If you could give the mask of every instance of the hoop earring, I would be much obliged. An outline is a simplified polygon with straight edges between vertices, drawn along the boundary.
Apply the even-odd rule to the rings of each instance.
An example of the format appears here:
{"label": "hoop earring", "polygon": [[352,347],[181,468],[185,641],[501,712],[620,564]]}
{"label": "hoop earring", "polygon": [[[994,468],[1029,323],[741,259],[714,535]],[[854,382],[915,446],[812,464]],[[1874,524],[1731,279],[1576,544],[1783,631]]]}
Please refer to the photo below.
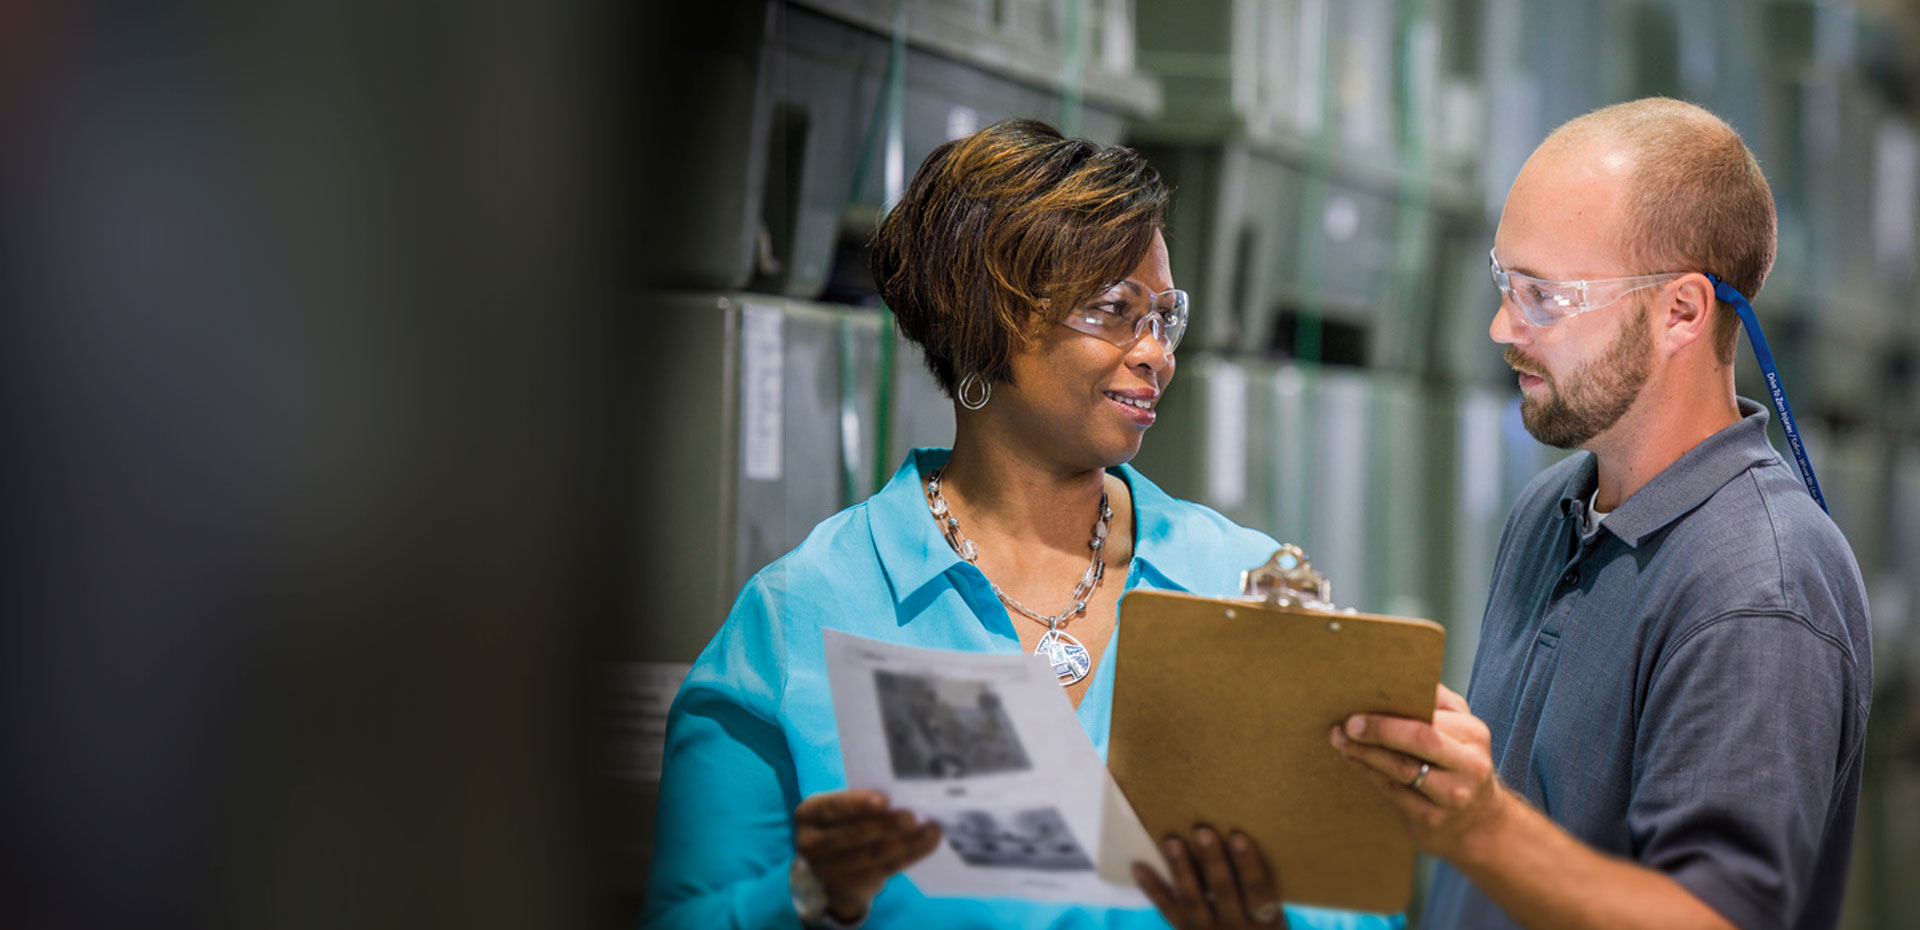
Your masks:
{"label": "hoop earring", "polygon": [[955,398],[961,406],[970,411],[976,411],[984,407],[990,399],[991,385],[977,373],[968,373],[960,382],[955,393]]}

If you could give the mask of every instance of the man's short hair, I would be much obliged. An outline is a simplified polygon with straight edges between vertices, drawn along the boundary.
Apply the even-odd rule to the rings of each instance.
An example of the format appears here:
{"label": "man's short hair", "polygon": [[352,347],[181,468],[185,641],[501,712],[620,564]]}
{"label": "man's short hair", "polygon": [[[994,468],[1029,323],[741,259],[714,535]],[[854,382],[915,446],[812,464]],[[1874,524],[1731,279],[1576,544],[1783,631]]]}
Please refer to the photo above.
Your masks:
{"label": "man's short hair", "polygon": [[[1678,271],[1713,272],[1751,300],[1756,298],[1775,259],[1778,226],[1772,194],[1757,161],[1734,129],[1709,111],[1685,101],[1655,97],[1615,104],[1574,119],[1554,131],[1548,142],[1599,142],[1623,147],[1635,157],[1625,212],[1627,230],[1624,251],[1639,273]],[[1720,362],[1733,362],[1740,319],[1730,306],[1719,303],[1711,337]]]}
{"label": "man's short hair", "polygon": [[1065,137],[1051,126],[1029,119],[1010,119],[934,148],[872,239],[871,271],[905,338],[919,345],[936,380],[950,394],[968,373],[993,381],[1009,379],[1011,355],[1025,340],[1130,273],[1147,254],[1164,219],[1169,192],[1157,171],[1132,149]]}

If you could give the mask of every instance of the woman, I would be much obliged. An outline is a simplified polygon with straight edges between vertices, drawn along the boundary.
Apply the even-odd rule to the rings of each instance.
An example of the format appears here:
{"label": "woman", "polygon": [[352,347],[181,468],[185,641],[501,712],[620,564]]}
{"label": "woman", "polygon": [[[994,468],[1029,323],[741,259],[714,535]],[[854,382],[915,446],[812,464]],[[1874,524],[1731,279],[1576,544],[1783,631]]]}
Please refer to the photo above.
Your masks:
{"label": "woman", "polygon": [[[1163,927],[1157,914],[1023,901],[928,899],[898,872],[942,843],[940,826],[845,784],[822,654],[825,627],[921,647],[1050,655],[1086,732],[1104,757],[1108,732],[1117,605],[1123,592],[1139,586],[1217,594],[1234,591],[1239,570],[1260,563],[1278,547],[1270,537],[1166,494],[1129,467],[1176,367],[1172,353],[1186,326],[1187,296],[1173,286],[1160,228],[1168,195],[1156,172],[1131,150],[1068,139],[1038,122],[1012,119],[935,149],[875,236],[872,266],[882,294],[956,406],[953,449],[917,449],[878,495],[823,522],[798,548],[755,575],[691,672],[671,711],[646,926],[690,928],[865,925],[875,927]],[[1191,857],[1176,860],[1177,887],[1151,890],[1175,921],[1281,925],[1271,884],[1252,881],[1258,852],[1237,849],[1246,889],[1239,888],[1220,860],[1193,860],[1222,846],[1209,832]],[[1386,926],[1378,917],[1289,910],[1295,926]]]}

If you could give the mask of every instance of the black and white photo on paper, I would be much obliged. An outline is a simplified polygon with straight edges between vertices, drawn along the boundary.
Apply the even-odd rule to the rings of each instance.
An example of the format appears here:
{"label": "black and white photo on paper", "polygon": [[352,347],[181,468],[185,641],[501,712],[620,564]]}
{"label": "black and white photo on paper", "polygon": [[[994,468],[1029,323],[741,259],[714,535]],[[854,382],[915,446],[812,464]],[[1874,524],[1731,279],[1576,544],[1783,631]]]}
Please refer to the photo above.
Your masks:
{"label": "black and white photo on paper", "polygon": [[936,850],[902,870],[918,890],[929,898],[1015,899],[1071,903],[1081,907],[1150,908],[1152,903],[1128,878],[1102,870],[1154,857],[1155,844],[1135,817],[1127,816],[1098,752],[1058,682],[1030,652],[978,653],[922,648],[864,638],[829,628],[821,632],[846,783],[885,792],[890,803],[943,826]]}
{"label": "black and white photo on paper", "polygon": [[1092,860],[1073,835],[1059,810],[1052,806],[1012,811],[967,810],[939,817],[949,846],[969,867],[1003,867],[1050,871],[1081,871],[1095,868]]}
{"label": "black and white photo on paper", "polygon": [[892,772],[899,779],[945,779],[1027,770],[1032,766],[999,694],[989,682],[875,670],[874,675]]}

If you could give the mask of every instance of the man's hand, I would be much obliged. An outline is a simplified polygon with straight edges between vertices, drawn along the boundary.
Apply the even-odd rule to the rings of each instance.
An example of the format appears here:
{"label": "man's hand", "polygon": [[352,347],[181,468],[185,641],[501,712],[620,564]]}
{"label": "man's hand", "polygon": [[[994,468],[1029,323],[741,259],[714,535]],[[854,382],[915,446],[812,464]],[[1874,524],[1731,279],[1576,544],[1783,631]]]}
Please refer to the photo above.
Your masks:
{"label": "man's hand", "polygon": [[936,821],[919,822],[911,811],[889,807],[885,795],[868,789],[817,793],[803,800],[794,810],[795,849],[828,893],[828,913],[845,924],[863,919],[874,897],[892,875],[931,853],[939,844],[942,830]]}
{"label": "man's hand", "polygon": [[1485,829],[1500,820],[1508,805],[1519,800],[1502,786],[1491,762],[1489,730],[1458,694],[1439,684],[1433,723],[1383,715],[1355,715],[1331,729],[1330,741],[1348,763],[1364,774],[1399,810],[1417,847],[1456,862],[1473,854],[1475,841],[1485,837]]}
{"label": "man's hand", "polygon": [[1213,828],[1203,825],[1195,828],[1191,844],[1170,836],[1162,845],[1174,884],[1170,888],[1150,867],[1137,862],[1133,867],[1133,878],[1167,921],[1178,930],[1271,930],[1286,926],[1275,881],[1264,854],[1248,836],[1236,831],[1226,842]]}

